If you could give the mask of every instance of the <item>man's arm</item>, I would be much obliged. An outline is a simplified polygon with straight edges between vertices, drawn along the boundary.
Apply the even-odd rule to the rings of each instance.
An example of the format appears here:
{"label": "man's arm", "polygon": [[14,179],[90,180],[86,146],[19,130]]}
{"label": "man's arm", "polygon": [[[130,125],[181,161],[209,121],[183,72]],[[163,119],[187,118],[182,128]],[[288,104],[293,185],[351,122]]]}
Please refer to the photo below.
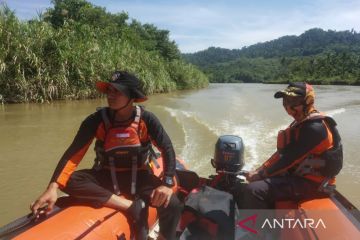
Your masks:
{"label": "man's arm", "polygon": [[98,111],[85,119],[82,123],[72,143],[66,151],[60,160],[54,172],[50,182],[57,182],[60,188],[65,187],[67,182],[87,151],[93,140],[96,134],[97,129],[101,122],[101,117]]}
{"label": "man's arm", "polygon": [[37,214],[38,209],[43,206],[47,204],[47,212],[51,211],[57,199],[57,190],[65,186],[70,176],[73,172],[85,154],[93,139],[96,133],[97,127],[100,123],[99,118],[95,113],[84,120],[79,129],[71,145],[66,151],[60,160],[57,166],[49,184],[47,188],[44,193],[40,195],[36,201],[32,203],[30,207],[34,214]]}
{"label": "man's arm", "polygon": [[156,207],[164,205],[165,208],[169,204],[171,196],[173,193],[171,186],[167,183],[166,179],[172,179],[174,177],[176,165],[176,158],[174,150],[170,139],[160,122],[156,116],[150,112],[144,111],[143,115],[143,119],[145,123],[147,128],[148,134],[153,144],[160,150],[163,160],[164,172],[163,185],[156,188],[153,192],[151,196],[151,201],[152,205]]}
{"label": "man's arm", "polygon": [[143,114],[143,119],[145,123],[147,128],[148,134],[153,144],[158,148],[161,153],[163,159],[164,165],[164,176],[173,177],[175,173],[176,163],[176,158],[174,149],[171,141],[165,130],[157,117],[151,112],[145,111]]}
{"label": "man's arm", "polygon": [[280,174],[287,171],[290,168],[297,164],[298,164],[311,154],[322,142],[327,140],[327,130],[321,119],[316,121],[311,121],[304,123],[301,127],[298,139],[296,142],[292,143],[284,149],[282,153],[277,156],[278,159],[275,159],[272,164],[263,167],[263,175],[268,176],[272,176]]}

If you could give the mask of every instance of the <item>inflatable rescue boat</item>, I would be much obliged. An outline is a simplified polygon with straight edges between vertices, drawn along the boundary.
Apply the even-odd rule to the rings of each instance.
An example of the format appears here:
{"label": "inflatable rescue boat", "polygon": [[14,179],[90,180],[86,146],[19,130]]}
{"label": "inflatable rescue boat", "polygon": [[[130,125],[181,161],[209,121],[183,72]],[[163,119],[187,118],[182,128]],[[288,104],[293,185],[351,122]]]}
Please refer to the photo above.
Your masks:
{"label": "inflatable rescue boat", "polygon": [[[360,239],[360,214],[358,209],[340,193],[334,189],[330,189],[325,197],[303,201],[282,201],[276,203],[276,222],[269,219],[263,223],[273,231],[265,234],[260,232],[255,228],[257,215],[239,209],[235,200],[229,190],[233,184],[247,185],[242,170],[244,163],[242,157],[244,151],[241,138],[232,135],[227,142],[216,145],[215,155],[219,154],[230,162],[229,155],[235,157],[237,166],[235,171],[217,171],[216,175],[208,177],[199,177],[197,173],[187,169],[183,161],[177,159],[177,166],[174,191],[183,202],[185,206],[183,214],[178,226],[178,238],[182,240],[191,239],[287,239]],[[61,240],[76,239],[101,240],[105,239],[114,240],[130,239],[130,228],[126,216],[121,212],[108,208],[95,208],[77,203],[70,197],[65,196],[58,199],[56,206],[50,214],[36,219],[31,213],[0,228],[0,239],[30,240],[34,239]],[[148,222],[150,230],[156,228],[158,219],[156,209],[150,207]],[[162,159],[158,158],[152,165],[154,175],[161,176],[162,171]],[[226,145],[232,152],[220,150],[221,145]],[[222,180],[222,186],[213,183]],[[226,229],[226,221],[230,224]]]}

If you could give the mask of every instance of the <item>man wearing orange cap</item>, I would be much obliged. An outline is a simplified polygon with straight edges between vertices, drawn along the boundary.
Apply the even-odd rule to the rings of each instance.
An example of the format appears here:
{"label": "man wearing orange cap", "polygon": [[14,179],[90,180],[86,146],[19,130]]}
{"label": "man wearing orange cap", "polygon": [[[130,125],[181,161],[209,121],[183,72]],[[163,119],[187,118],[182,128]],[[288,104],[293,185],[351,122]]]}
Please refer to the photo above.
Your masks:
{"label": "man wearing orange cap", "polygon": [[[160,236],[166,239],[175,239],[177,224],[181,214],[182,206],[180,202],[174,194],[172,189],[176,165],[175,154],[171,141],[158,119],[151,113],[138,106],[134,106],[133,102],[142,102],[148,99],[142,91],[142,84],[136,76],[125,71],[115,71],[110,82],[98,82],[96,86],[99,91],[107,95],[108,107],[101,109],[87,117],[83,122],[73,142],[64,154],[58,164],[47,189],[30,207],[35,214],[41,206],[48,204],[48,212],[52,209],[57,198],[57,188],[80,200],[98,206],[106,206],[126,212],[134,227],[135,239],[147,239],[148,228],[147,223],[147,205],[157,207],[159,216]],[[152,142],[161,152],[164,163],[164,176],[162,180],[151,174],[146,166]],[[76,167],[80,162],[95,137],[96,139],[95,149],[96,153],[96,162],[93,168],[75,171]]]}
{"label": "man wearing orange cap", "polygon": [[243,201],[243,208],[252,209],[261,209],[274,208],[275,201],[282,200],[297,200],[316,197],[325,194],[318,190],[323,185],[334,184],[336,176],[341,169],[343,156],[340,136],[336,128],[336,123],[332,118],[325,116],[317,111],[314,106],[314,102],[315,94],[312,86],[303,82],[290,83],[285,90],[276,92],[274,98],[282,98],[284,109],[294,120],[287,129],[280,131],[278,135],[277,151],[256,170],[251,172],[246,176],[249,183],[246,188]]}

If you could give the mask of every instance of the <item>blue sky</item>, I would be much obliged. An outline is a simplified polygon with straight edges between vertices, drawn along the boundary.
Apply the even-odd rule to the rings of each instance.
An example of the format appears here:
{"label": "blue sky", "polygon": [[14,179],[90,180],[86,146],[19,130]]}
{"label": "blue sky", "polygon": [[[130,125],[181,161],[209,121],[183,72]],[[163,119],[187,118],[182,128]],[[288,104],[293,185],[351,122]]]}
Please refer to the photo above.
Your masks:
{"label": "blue sky", "polygon": [[[328,30],[351,30],[360,31],[360,0],[277,0],[273,1],[267,0],[172,0],[124,0],[90,0],[93,4],[104,7],[112,13],[124,11],[128,13],[130,18],[134,18],[143,23],[151,23],[162,29],[169,29],[171,39],[177,43],[182,52],[193,52],[205,49],[212,46],[232,49],[270,40],[286,35],[298,35],[311,28],[318,27]],[[0,2],[6,2],[10,8],[14,10],[20,19],[29,19],[37,15],[37,13],[51,6],[50,0],[0,0]]]}

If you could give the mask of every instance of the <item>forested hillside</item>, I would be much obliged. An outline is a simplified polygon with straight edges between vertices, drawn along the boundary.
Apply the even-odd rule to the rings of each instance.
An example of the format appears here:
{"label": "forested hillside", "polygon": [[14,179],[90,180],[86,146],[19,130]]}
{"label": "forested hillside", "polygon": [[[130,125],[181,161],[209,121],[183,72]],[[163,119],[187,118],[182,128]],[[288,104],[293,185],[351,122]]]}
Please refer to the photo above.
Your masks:
{"label": "forested hillside", "polygon": [[360,34],[353,30],[349,31],[326,31],[316,28],[307,31],[299,36],[285,36],[278,39],[263,43],[260,43],[239,49],[233,49],[233,50],[211,47],[206,50],[190,54],[183,54],[183,57],[188,61],[199,66],[209,77],[211,82],[272,82],[307,81],[319,84],[360,84]]}
{"label": "forested hillside", "polygon": [[149,94],[156,92],[165,92],[174,90],[204,87],[208,84],[207,77],[193,65],[185,62],[181,57],[180,52],[175,42],[169,39],[169,31],[160,29],[151,24],[143,24],[136,20],[130,19],[126,11],[114,14],[107,12],[105,8],[94,5],[84,0],[52,0],[53,6],[42,13],[38,18],[28,21],[20,21],[14,12],[5,5],[0,5],[0,103],[23,102],[42,102],[57,99],[73,99],[98,97],[98,94],[93,86],[96,81],[109,79],[110,73],[116,69],[127,70],[137,74],[144,83],[144,89]]}

